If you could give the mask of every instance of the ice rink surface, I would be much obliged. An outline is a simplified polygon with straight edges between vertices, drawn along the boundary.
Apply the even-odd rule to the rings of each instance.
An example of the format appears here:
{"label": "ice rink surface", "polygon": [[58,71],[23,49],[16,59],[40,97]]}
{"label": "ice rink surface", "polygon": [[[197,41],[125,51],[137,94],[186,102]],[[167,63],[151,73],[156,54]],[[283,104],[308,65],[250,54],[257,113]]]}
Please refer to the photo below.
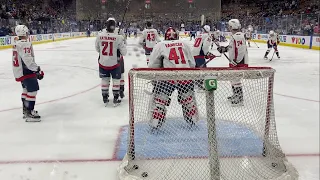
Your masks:
{"label": "ice rink surface", "polygon": [[[0,50],[0,180],[117,180],[117,171],[120,161],[115,155],[116,144],[120,127],[128,124],[128,93],[126,88],[127,96],[119,107],[104,107],[101,96],[97,61],[98,55],[94,49],[94,38],[84,38],[34,46],[36,61],[45,72],[45,77],[40,83],[40,90],[37,97],[37,109],[42,117],[42,123],[25,123],[22,117],[22,113],[20,96],[21,92],[21,85],[14,81],[11,64],[12,54],[11,50]],[[289,160],[299,171],[301,180],[319,180],[319,57],[319,51],[284,47],[279,47],[281,59],[276,58],[271,62],[262,59],[266,50],[266,44],[258,44],[261,48],[257,48],[254,43],[249,49],[250,66],[270,66],[276,69],[274,92],[277,127],[280,143]],[[128,38],[128,54],[124,57],[127,73],[133,64],[139,67],[146,67],[145,57],[140,50],[136,51],[137,39]],[[210,62],[208,66],[228,66],[226,58],[219,58]],[[272,52],[268,55],[272,57]]]}

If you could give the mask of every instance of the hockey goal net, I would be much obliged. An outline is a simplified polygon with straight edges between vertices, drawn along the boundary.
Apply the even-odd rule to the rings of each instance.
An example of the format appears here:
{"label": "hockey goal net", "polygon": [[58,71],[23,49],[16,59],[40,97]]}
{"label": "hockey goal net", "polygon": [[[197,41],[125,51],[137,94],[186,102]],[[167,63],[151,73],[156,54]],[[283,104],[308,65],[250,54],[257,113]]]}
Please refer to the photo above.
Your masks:
{"label": "hockey goal net", "polygon": [[127,152],[119,169],[120,179],[178,180],[298,180],[298,174],[294,167],[288,162],[278,142],[273,102],[273,86],[275,69],[264,67],[252,67],[250,68],[237,68],[175,69],[152,69],[142,68],[132,69],[129,73],[129,102],[130,120],[128,128]]}

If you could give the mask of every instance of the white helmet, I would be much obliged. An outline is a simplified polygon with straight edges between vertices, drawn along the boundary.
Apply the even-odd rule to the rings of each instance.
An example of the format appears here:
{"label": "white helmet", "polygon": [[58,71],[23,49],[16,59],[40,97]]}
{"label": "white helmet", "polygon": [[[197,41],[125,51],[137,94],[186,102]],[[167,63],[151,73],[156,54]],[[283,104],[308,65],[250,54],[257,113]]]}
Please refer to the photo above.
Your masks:
{"label": "white helmet", "polygon": [[240,21],[237,19],[231,19],[228,23],[229,27],[233,30],[239,30],[241,27]]}
{"label": "white helmet", "polygon": [[210,26],[209,25],[205,25],[203,28],[205,32],[210,32]]}
{"label": "white helmet", "polygon": [[29,28],[28,30],[27,26],[23,25],[17,25],[15,28],[15,32],[17,36],[27,36],[29,33]]}
{"label": "white helmet", "polygon": [[275,34],[275,33],[272,29],[269,33],[270,36],[274,36]]}

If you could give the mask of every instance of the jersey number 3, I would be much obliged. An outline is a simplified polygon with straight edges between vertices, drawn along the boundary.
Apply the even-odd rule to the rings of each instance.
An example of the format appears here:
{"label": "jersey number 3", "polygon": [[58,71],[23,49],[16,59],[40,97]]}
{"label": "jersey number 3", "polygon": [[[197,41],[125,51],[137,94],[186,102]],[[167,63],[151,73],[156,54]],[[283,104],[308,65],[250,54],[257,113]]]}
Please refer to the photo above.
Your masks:
{"label": "jersey number 3", "polygon": [[17,51],[13,51],[13,66],[15,67],[19,67],[18,54],[18,52]]}
{"label": "jersey number 3", "polygon": [[[113,56],[113,42],[102,42],[103,49],[102,50],[102,55],[105,56]],[[109,48],[109,54],[108,51],[108,46]]]}
{"label": "jersey number 3", "polygon": [[175,64],[186,64],[186,62],[183,51],[182,52],[182,47],[178,47],[177,49],[178,49],[180,56],[177,55],[177,53],[176,48],[172,48],[170,49],[169,60],[173,60]]}

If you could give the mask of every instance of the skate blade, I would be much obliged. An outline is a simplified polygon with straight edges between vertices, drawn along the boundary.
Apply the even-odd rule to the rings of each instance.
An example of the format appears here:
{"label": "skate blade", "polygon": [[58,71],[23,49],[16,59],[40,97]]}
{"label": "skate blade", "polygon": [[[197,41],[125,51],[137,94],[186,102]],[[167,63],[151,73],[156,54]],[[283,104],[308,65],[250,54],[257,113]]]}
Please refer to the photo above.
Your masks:
{"label": "skate blade", "polygon": [[108,105],[108,103],[104,103],[104,106],[107,107]]}
{"label": "skate blade", "polygon": [[37,119],[29,118],[25,118],[25,122],[41,122],[41,118]]}
{"label": "skate blade", "polygon": [[241,107],[245,105],[243,103],[233,104],[231,102],[231,106],[234,107]]}
{"label": "skate blade", "polygon": [[119,106],[121,103],[115,103],[114,106],[115,107]]}

